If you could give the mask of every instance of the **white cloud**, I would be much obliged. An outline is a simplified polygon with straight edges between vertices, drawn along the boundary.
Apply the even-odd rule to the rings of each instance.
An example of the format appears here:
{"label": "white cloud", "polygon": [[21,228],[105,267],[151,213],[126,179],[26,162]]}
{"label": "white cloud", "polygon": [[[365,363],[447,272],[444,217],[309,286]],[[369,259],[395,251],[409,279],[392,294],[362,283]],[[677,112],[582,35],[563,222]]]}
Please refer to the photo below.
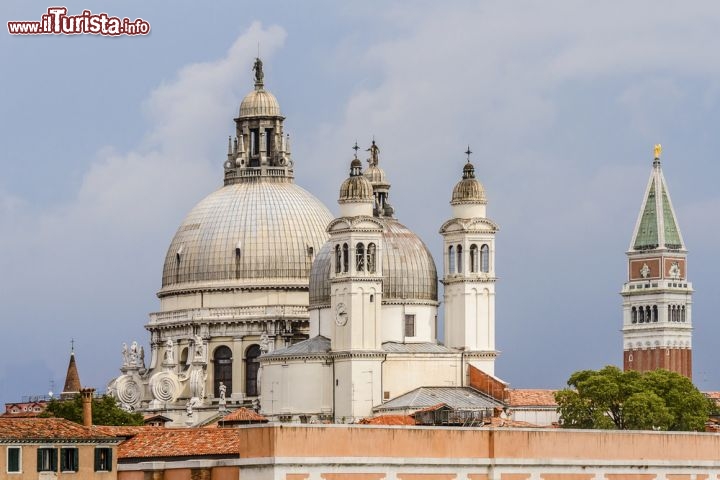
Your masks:
{"label": "white cloud", "polygon": [[[506,335],[499,347],[508,352],[511,378],[527,385],[534,376],[529,362],[542,369],[545,386],[551,377],[558,385],[566,377],[558,358],[572,358],[575,366],[620,361],[619,302],[616,294],[624,279],[624,257],[650,168],[652,143],[665,139],[676,145],[688,135],[682,124],[696,122],[698,118],[679,120],[677,114],[700,85],[703,106],[716,96],[718,62],[711,62],[720,41],[713,31],[720,14],[720,6],[710,2],[688,5],[647,2],[611,6],[594,2],[562,2],[552,5],[534,2],[489,2],[456,8],[445,4],[428,4],[420,11],[391,10],[375,20],[398,31],[369,44],[341,45],[348,62],[360,62],[359,79],[367,71],[378,81],[365,83],[348,98],[342,120],[323,125],[321,136],[337,142],[328,149],[341,152],[359,135],[363,146],[374,132],[381,146],[381,163],[393,185],[390,195],[400,219],[411,226],[438,252],[437,228],[449,214],[447,203],[453,183],[459,178],[466,143],[472,143],[474,164],[489,193],[489,214],[501,223],[498,252],[505,264],[500,265],[498,332]],[[606,348],[589,350],[577,341],[586,331],[604,337]],[[556,359],[547,352],[549,344],[559,345]],[[682,112],[692,116],[691,107]]]}
{"label": "white cloud", "polygon": [[[0,223],[3,227],[2,243],[13,255],[3,256],[4,270],[0,285],[7,296],[5,303],[14,318],[5,328],[8,338],[22,339],[25,332],[42,330],[44,335],[60,340],[37,355],[38,360],[53,366],[58,377],[64,374],[64,361],[69,340],[73,336],[82,344],[86,370],[97,377],[83,376],[83,382],[100,386],[108,379],[102,377],[117,368],[115,355],[107,355],[107,342],[96,341],[109,335],[118,346],[131,331],[142,342],[147,340],[141,329],[148,309],[152,309],[152,297],[168,237],[191,205],[220,184],[227,135],[234,131],[230,119],[237,115],[240,94],[246,93],[251,75],[250,69],[258,41],[262,43],[264,55],[268,57],[284,43],[285,31],[279,27],[266,27],[254,22],[233,44],[224,57],[214,61],[194,64],[181,69],[175,78],[157,87],[144,104],[150,130],[134,149],[122,153],[111,146],[101,149],[83,177],[76,196],[70,201],[38,211],[10,195],[0,195]],[[21,341],[7,347],[7,358],[22,359],[26,343]],[[22,383],[14,376],[11,359],[2,384]],[[138,305],[148,305],[146,310],[137,312]]]}

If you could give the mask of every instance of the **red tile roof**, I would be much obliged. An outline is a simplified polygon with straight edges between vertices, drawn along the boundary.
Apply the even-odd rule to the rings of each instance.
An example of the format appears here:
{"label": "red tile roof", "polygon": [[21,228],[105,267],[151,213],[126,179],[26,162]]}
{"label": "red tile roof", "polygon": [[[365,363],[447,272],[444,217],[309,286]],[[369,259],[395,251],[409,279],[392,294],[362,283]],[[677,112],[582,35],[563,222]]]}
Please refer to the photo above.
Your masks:
{"label": "red tile roof", "polygon": [[12,416],[17,418],[22,417],[35,417],[44,412],[47,406],[47,402],[43,401],[38,402],[25,402],[5,403],[5,412],[1,415],[6,416]]}
{"label": "red tile roof", "polygon": [[237,429],[207,428],[177,429],[155,428],[156,429],[142,431],[118,446],[118,459],[141,458],[157,458],[224,455],[229,456],[239,456],[240,448],[240,436]]}
{"label": "red tile roof", "polygon": [[110,441],[114,440],[111,435],[105,434],[92,428],[85,427],[70,421],[64,419],[54,418],[24,418],[0,417],[0,438],[6,439],[29,440],[46,440],[69,439],[73,440],[94,439],[106,439]]}
{"label": "red tile roof", "polygon": [[416,425],[415,419],[411,416],[407,415],[383,415],[381,416],[366,418],[360,420],[359,424],[372,425]]}
{"label": "red tile roof", "polygon": [[516,407],[522,406],[553,407],[558,407],[554,395],[558,390],[542,389],[510,389],[509,404]]}
{"label": "red tile roof", "polygon": [[421,409],[413,413],[415,414],[420,413],[432,411],[435,411],[443,407],[447,407],[447,404],[441,402],[432,406]]}
{"label": "red tile roof", "polygon": [[31,411],[19,412],[15,413],[10,411],[7,411],[0,416],[0,417],[13,418],[36,418],[44,412],[35,412]]}
{"label": "red tile roof", "polygon": [[539,426],[528,422],[522,421],[518,421],[509,419],[505,419],[497,417],[493,417],[485,420],[484,424],[494,427],[519,428],[542,428]]}
{"label": "red tile roof", "polygon": [[227,415],[220,420],[220,422],[232,422],[255,423],[263,423],[268,422],[267,418],[257,413],[252,410],[242,407],[241,407]]}
{"label": "red tile roof", "polygon": [[164,427],[152,426],[100,426],[99,425],[91,427],[96,431],[104,435],[118,437],[131,437],[144,432],[153,432],[159,429],[164,429]]}

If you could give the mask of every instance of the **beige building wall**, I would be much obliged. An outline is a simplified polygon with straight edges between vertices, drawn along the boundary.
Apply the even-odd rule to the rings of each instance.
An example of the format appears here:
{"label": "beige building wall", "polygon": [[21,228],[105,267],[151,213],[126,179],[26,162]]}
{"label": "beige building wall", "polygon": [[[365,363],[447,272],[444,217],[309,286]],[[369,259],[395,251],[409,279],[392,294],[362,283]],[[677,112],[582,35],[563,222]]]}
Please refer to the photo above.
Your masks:
{"label": "beige building wall", "polygon": [[[107,472],[95,472],[95,451],[96,445],[85,445],[74,443],[47,443],[34,445],[25,443],[3,443],[0,447],[0,480],[36,480],[41,479],[106,480],[113,480],[117,478],[117,446],[101,445],[96,446],[104,448],[112,448],[112,470]],[[57,472],[38,472],[37,465],[37,448],[52,448],[59,449],[64,447],[78,448],[78,470],[74,472],[60,472],[60,454],[58,451]],[[8,447],[21,447],[21,473],[8,473]]]}
{"label": "beige building wall", "polygon": [[[483,480],[715,480],[720,476],[720,435],[699,433],[591,431],[552,429],[463,428],[288,425],[270,426],[237,428],[241,443],[238,458],[218,460],[205,466],[237,467],[240,479],[273,479],[296,480],[349,479],[427,480],[434,479]],[[121,480],[139,478],[126,476],[126,472],[191,469],[198,468],[186,460],[181,462],[164,461],[121,465]],[[167,475],[163,478],[191,478]]]}

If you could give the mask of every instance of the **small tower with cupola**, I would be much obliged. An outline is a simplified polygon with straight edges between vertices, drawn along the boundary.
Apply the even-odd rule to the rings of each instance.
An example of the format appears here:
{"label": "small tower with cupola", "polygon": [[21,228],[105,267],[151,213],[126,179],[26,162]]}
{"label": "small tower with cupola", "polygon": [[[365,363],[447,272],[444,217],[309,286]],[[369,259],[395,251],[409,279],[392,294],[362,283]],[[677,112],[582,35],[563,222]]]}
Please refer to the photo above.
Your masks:
{"label": "small tower with cupola", "polygon": [[692,285],[687,278],[687,251],[678,224],[660,162],[661,146],[656,144],[652,169],[627,255],[628,259],[628,279],[621,292],[623,299],[623,342],[624,346],[623,363],[625,370],[648,371],[660,368],[674,371],[692,379],[692,346],[691,342],[692,324]]}
{"label": "small tower with cupola", "polygon": [[330,271],[331,313],[335,319],[331,341],[331,349],[335,358],[334,378],[335,396],[335,416],[337,421],[357,418],[369,415],[373,406],[381,403],[381,362],[383,358],[381,333],[382,273],[381,251],[383,226],[373,215],[374,202],[373,187],[362,171],[362,164],[356,155],[351,164],[350,175],[341,185],[339,198],[340,216],[331,222],[328,227],[333,253]]}
{"label": "small tower with cupola", "polygon": [[455,186],[451,200],[452,218],[443,224],[440,231],[444,241],[443,268],[445,327],[445,344],[449,347],[464,350],[466,362],[494,376],[494,363],[498,353],[495,346],[495,235],[499,227],[486,216],[487,200],[483,186],[475,177],[475,169],[469,158],[471,153],[470,148],[465,152],[469,159],[463,169],[462,179]]}

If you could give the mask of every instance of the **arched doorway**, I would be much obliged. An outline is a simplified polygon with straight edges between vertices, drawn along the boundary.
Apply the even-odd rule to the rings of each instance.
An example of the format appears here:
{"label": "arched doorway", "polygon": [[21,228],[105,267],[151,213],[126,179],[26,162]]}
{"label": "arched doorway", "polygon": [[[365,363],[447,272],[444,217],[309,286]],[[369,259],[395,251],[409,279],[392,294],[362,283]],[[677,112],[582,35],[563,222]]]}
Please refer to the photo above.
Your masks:
{"label": "arched doorway", "polygon": [[246,373],[245,371],[246,385],[245,394],[248,396],[258,396],[258,387],[257,383],[259,366],[258,358],[261,354],[261,350],[259,345],[255,344],[249,347],[246,351]]}
{"label": "arched doorway", "polygon": [[227,388],[227,392],[233,392],[232,385],[232,352],[230,348],[226,346],[219,346],[214,352],[214,397],[217,398],[220,396],[220,383],[222,382]]}

